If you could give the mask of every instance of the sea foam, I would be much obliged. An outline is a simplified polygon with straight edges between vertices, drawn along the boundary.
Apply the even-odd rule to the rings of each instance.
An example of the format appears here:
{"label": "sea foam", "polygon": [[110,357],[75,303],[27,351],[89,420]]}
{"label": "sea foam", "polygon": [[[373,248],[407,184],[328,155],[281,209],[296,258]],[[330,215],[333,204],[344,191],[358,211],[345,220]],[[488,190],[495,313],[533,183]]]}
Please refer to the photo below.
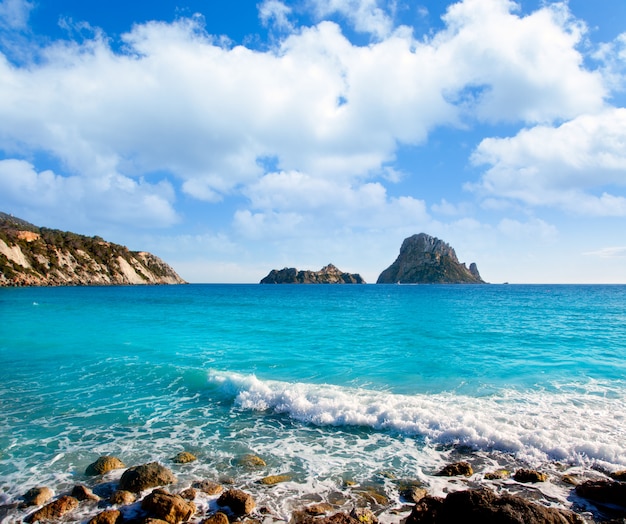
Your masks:
{"label": "sea foam", "polygon": [[218,384],[243,410],[266,411],[287,415],[297,421],[318,426],[354,426],[418,437],[430,444],[462,446],[479,451],[510,453],[515,459],[531,464],[558,461],[587,466],[596,465],[615,470],[626,465],[626,452],[620,436],[626,432],[626,398],[623,391],[614,385],[591,382],[585,388],[561,386],[552,390],[519,391],[512,389],[498,391],[487,396],[473,397],[451,393],[403,395],[357,388],[348,388],[325,384],[293,383],[260,379],[255,376],[214,371],[209,374],[210,383]]}

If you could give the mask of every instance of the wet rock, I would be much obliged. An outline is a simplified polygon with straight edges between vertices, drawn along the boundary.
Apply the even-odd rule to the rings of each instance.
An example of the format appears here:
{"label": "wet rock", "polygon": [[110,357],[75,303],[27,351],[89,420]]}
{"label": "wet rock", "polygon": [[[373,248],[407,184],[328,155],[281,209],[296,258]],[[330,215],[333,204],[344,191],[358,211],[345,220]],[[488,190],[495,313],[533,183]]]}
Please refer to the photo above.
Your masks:
{"label": "wet rock", "polygon": [[191,453],[189,452],[181,452],[176,455],[176,456],[172,458],[172,461],[179,464],[184,464],[196,461],[197,457]]}
{"label": "wet rock", "polygon": [[626,508],[626,483],[623,482],[603,480],[598,481],[590,480],[576,486],[575,491],[578,496],[593,501],[610,504],[624,508]]}
{"label": "wet rock", "polygon": [[89,520],[87,524],[116,524],[120,520],[121,522],[121,512],[117,510],[107,510],[100,513]]}
{"label": "wet rock", "polygon": [[521,483],[531,483],[546,482],[548,479],[548,475],[544,473],[535,470],[529,469],[521,469],[517,470],[513,476],[514,480]]}
{"label": "wet rock", "polygon": [[251,468],[266,467],[266,462],[261,458],[255,455],[251,454],[247,454],[239,458],[237,462],[238,465],[247,468]]}
{"label": "wet rock", "polygon": [[217,500],[217,504],[222,507],[228,507],[235,516],[241,516],[246,515],[252,512],[256,505],[254,498],[250,495],[241,490],[232,488],[222,494]]}
{"label": "wet rock", "polygon": [[114,505],[128,505],[133,504],[136,500],[136,495],[130,491],[122,490],[118,490],[113,493],[109,499],[109,502]]}
{"label": "wet rock", "polygon": [[626,482],[626,470],[622,470],[613,473],[610,475],[612,479],[622,482]]}
{"label": "wet rock", "polygon": [[80,501],[84,501],[88,500],[93,501],[98,501],[101,499],[96,495],[94,494],[92,490],[82,485],[76,485],[73,489],[71,495],[75,498]]}
{"label": "wet rock", "polygon": [[222,485],[208,480],[204,480],[202,481],[196,482],[192,484],[192,487],[201,491],[209,495],[216,495],[222,493],[224,489]]}
{"label": "wet rock", "polygon": [[178,495],[172,494],[158,488],[143,499],[141,505],[142,509],[147,512],[150,516],[167,522],[171,524],[177,524],[188,520],[196,513],[196,506],[191,502],[187,501]]}
{"label": "wet rock", "polygon": [[170,524],[166,521],[161,519],[155,518],[147,518],[142,521],[141,520],[141,524]]}
{"label": "wet rock", "polygon": [[473,475],[473,471],[472,467],[469,463],[465,462],[458,462],[447,465],[441,471],[437,473],[437,476],[464,476],[468,477]]}
{"label": "wet rock", "polygon": [[118,458],[113,456],[101,456],[93,463],[89,465],[86,469],[85,474],[90,476],[101,475],[113,470],[117,469],[121,469],[126,467],[124,463]]}
{"label": "wet rock", "polygon": [[201,524],[229,524],[229,521],[227,515],[221,512],[217,512],[201,522]]}
{"label": "wet rock", "polygon": [[122,490],[130,491],[134,493],[138,493],[150,488],[172,484],[178,481],[171,470],[156,462],[150,463],[130,468],[124,472],[120,480],[119,487]]}
{"label": "wet rock", "polygon": [[508,470],[504,469],[500,469],[495,471],[486,473],[485,475],[485,479],[490,480],[502,480],[510,477],[510,473]]}
{"label": "wet rock", "polygon": [[195,488],[191,487],[180,492],[179,494],[183,499],[187,500],[192,501],[196,498],[197,494],[197,490]]}
{"label": "wet rock", "polygon": [[584,524],[584,520],[573,512],[541,506],[515,495],[504,495],[500,497],[486,489],[463,491],[451,493],[444,499],[428,496],[418,502],[404,524],[457,524],[461,523],[502,524]]}
{"label": "wet rock", "polygon": [[317,516],[326,514],[333,510],[333,505],[326,503],[317,503],[304,508],[304,512],[309,515]]}
{"label": "wet rock", "polygon": [[362,524],[378,524],[378,520],[372,511],[368,508],[352,508],[354,509],[350,512],[350,516],[357,521]]}
{"label": "wet rock", "polygon": [[358,520],[346,513],[337,513],[328,517],[316,518],[311,521],[316,524],[359,524]]}
{"label": "wet rock", "polygon": [[78,507],[79,502],[76,498],[69,496],[63,496],[58,499],[48,504],[26,517],[25,522],[33,522],[47,520],[58,519]]}
{"label": "wet rock", "polygon": [[264,485],[273,485],[291,480],[293,478],[289,475],[271,475],[263,478],[259,480],[259,484],[260,483]]}
{"label": "wet rock", "polygon": [[37,487],[29,489],[23,496],[23,506],[39,506],[44,504],[48,502],[53,497],[53,493],[51,489],[47,487]]}
{"label": "wet rock", "polygon": [[427,490],[418,486],[409,486],[401,491],[401,496],[405,501],[415,503],[419,502],[423,498],[428,494]]}

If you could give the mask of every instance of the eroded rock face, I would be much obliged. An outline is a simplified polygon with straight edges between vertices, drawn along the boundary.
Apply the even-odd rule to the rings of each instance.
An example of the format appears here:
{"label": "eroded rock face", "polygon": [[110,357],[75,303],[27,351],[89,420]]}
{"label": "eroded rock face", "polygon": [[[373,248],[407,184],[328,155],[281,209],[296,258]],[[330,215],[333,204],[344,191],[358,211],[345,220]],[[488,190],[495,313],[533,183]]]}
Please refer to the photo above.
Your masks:
{"label": "eroded rock face", "polygon": [[79,502],[76,498],[69,496],[63,496],[58,499],[50,503],[26,517],[26,522],[33,522],[58,519],[70,512],[78,507]]}
{"label": "eroded rock face", "polygon": [[295,268],[286,268],[279,270],[274,269],[264,278],[259,282],[262,284],[364,284],[365,282],[359,274],[354,274],[343,272],[330,263],[319,271],[303,270],[298,270]]}
{"label": "eroded rock face", "polygon": [[121,518],[121,512],[117,510],[106,510],[91,518],[88,522],[88,524],[116,524]]}
{"label": "eroded rock face", "polygon": [[217,501],[217,504],[222,507],[228,507],[234,515],[238,517],[246,515],[252,512],[256,505],[254,498],[250,494],[238,489],[229,489],[220,496]]}
{"label": "eroded rock face", "polygon": [[444,241],[421,232],[404,240],[397,258],[394,263],[382,272],[377,280],[378,284],[388,284],[403,283],[407,284],[442,283],[484,283],[478,271],[476,264],[472,263],[469,269],[463,264],[459,262],[453,248]]}
{"label": "eroded rock face", "polygon": [[610,480],[589,480],[575,487],[576,494],[581,497],[596,502],[614,505],[624,509],[623,513],[626,517],[626,482],[622,482]]}
{"label": "eroded rock face", "polygon": [[120,480],[119,489],[137,493],[155,487],[163,486],[175,483],[177,480],[171,470],[156,462],[150,463],[130,468],[124,472]]}
{"label": "eroded rock face", "polygon": [[23,497],[23,506],[38,506],[42,505],[46,503],[53,497],[53,493],[51,489],[47,487],[37,487],[29,489]]}
{"label": "eroded rock face", "polygon": [[469,477],[473,475],[473,469],[471,465],[467,462],[457,462],[448,465],[444,467],[441,471],[436,474],[439,476],[464,476]]}
{"label": "eroded rock face", "polygon": [[499,524],[584,524],[584,520],[574,513],[554,508],[549,508],[536,504],[514,495],[507,495],[499,496],[487,490],[478,490],[462,491],[451,493],[444,499],[428,496],[417,503],[405,524],[461,524],[466,523]]}

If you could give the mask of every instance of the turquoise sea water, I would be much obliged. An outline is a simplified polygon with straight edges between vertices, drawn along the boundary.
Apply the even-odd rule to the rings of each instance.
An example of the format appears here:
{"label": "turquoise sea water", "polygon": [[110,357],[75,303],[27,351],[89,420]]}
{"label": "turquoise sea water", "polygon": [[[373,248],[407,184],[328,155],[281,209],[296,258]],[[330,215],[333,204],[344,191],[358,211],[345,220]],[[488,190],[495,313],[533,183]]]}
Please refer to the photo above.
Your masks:
{"label": "turquoise sea water", "polygon": [[[227,476],[282,516],[305,500],[341,493],[346,480],[377,487],[394,499],[398,486],[394,479],[418,479],[436,493],[451,487],[433,473],[461,453],[482,472],[500,467],[532,466],[553,472],[626,469],[626,286],[536,286],[514,285],[462,286],[314,286],[188,285],[184,286],[0,289],[0,504],[11,503],[32,486],[49,485],[59,493],[77,484],[93,482],[82,473],[101,454],[117,455],[130,466],[158,459],[176,470],[181,485],[199,478],[222,479]],[[256,483],[260,475],[290,473],[292,480],[265,492]],[[245,453],[256,453],[268,463],[263,471],[244,470],[236,462]],[[176,466],[169,459],[184,449],[200,457],[193,465]],[[567,506],[566,493],[551,485],[543,489],[545,496]]]}

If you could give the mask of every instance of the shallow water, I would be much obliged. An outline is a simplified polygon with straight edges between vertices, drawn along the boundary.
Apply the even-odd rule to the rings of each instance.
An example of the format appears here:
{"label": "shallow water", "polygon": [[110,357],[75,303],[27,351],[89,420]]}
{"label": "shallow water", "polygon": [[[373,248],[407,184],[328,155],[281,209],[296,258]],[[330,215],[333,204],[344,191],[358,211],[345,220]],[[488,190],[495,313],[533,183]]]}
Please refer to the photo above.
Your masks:
{"label": "shallow water", "polygon": [[[389,495],[392,507],[403,480],[418,480],[436,494],[483,482],[484,471],[528,465],[550,472],[552,481],[535,489],[545,501],[568,507],[568,488],[558,480],[566,472],[586,475],[626,468],[626,286],[535,286],[501,285],[475,286],[312,286],[192,285],[184,286],[0,289],[0,503],[11,503],[33,485],[50,485],[58,494],[78,483],[94,482],[83,475],[86,466],[102,454],[118,455],[128,466],[159,459],[177,472],[180,487],[198,478],[229,479],[252,492],[277,515],[287,517],[292,508],[317,498],[349,499],[355,488],[346,488],[346,481]],[[475,465],[476,475],[467,481],[433,476],[442,465],[461,456]],[[236,462],[245,453],[256,453],[268,463],[262,470],[245,470]],[[288,472],[293,480],[271,488],[257,486],[260,476]],[[181,467],[168,460],[182,450],[192,451],[200,460]],[[512,480],[498,482],[499,489],[522,489]]]}

